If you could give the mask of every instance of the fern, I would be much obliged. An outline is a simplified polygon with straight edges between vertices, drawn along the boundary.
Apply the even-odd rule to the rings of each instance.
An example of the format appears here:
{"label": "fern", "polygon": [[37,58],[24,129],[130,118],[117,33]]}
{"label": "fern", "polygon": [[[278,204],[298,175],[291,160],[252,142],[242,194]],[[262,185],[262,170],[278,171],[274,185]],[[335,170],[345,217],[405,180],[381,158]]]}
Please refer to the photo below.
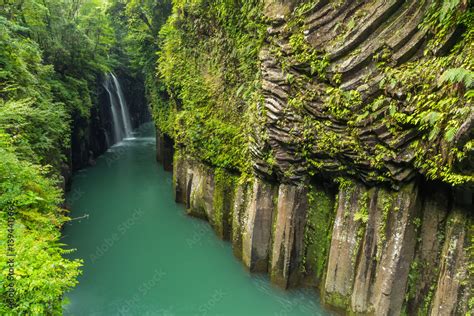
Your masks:
{"label": "fern", "polygon": [[452,68],[447,70],[446,70],[440,78],[440,83],[446,83],[444,82],[455,83],[463,83],[466,88],[469,88],[473,85],[474,81],[474,74],[472,71],[462,68]]}
{"label": "fern", "polygon": [[451,142],[453,141],[455,136],[457,132],[458,131],[456,127],[452,127],[448,129],[447,130],[445,134],[445,140],[449,142]]}
{"label": "fern", "polygon": [[445,0],[447,1],[443,1],[440,14],[440,17],[442,20],[450,16],[450,14],[458,8],[461,2],[461,0]]}
{"label": "fern", "polygon": [[423,122],[428,123],[428,121],[430,125],[434,125],[443,117],[442,113],[434,111],[431,111],[425,115],[422,119]]}

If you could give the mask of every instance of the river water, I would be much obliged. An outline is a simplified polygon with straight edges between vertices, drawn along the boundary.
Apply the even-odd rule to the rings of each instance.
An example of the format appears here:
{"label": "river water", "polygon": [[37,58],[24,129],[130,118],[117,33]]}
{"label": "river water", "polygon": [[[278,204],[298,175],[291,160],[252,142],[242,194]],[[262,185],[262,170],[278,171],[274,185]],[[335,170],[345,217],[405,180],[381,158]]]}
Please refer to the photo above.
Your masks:
{"label": "river water", "polygon": [[70,302],[64,309],[65,315],[252,315],[258,316],[275,315],[329,315],[322,308],[314,291],[309,290],[283,291],[270,284],[267,277],[249,274],[241,263],[232,255],[231,243],[219,240],[206,222],[187,216],[183,206],[174,202],[172,188],[172,174],[164,171],[155,160],[155,141],[153,125],[145,124],[135,134],[135,138],[127,139],[116,145],[98,159],[96,165],[78,172],[74,177],[72,188],[66,199],[72,208],[71,217],[78,218],[65,226],[63,242],[78,250],[70,256],[84,259],[83,273],[79,279],[79,285],[66,296]]}

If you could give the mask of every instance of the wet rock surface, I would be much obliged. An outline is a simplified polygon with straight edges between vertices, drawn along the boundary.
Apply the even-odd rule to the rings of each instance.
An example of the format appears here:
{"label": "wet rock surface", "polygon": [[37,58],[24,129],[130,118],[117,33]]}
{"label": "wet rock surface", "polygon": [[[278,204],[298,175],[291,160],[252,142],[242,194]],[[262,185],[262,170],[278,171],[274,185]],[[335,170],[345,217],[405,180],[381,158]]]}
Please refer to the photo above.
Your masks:
{"label": "wet rock surface", "polygon": [[[333,205],[330,198],[325,198],[330,192],[321,185],[308,185],[276,184],[257,177],[244,182],[234,181],[234,187],[229,190],[220,190],[216,177],[216,171],[202,163],[182,155],[174,154],[174,185],[177,201],[187,204],[188,214],[206,219],[211,223],[219,237],[226,238],[222,231],[226,231],[233,247],[234,254],[251,272],[268,272],[273,283],[283,288],[287,288],[308,285],[319,288],[326,304],[344,310],[360,314],[399,315],[404,311],[411,313],[430,313],[434,315],[455,315],[468,310],[468,301],[471,295],[468,267],[472,214],[467,210],[472,209],[472,201],[464,194],[463,204],[459,205],[452,191],[445,187],[434,189],[430,184],[414,182],[405,185],[398,191],[382,187],[370,187],[358,181],[347,181],[339,185]],[[325,219],[307,213],[318,203],[328,205],[314,209],[321,213],[328,211],[328,218],[321,224],[332,223],[324,236],[329,243],[326,260],[314,260],[308,251],[313,244],[323,247],[324,243],[310,238],[317,235],[315,222]],[[227,229],[215,218],[222,218],[216,211],[218,198],[218,194],[231,201],[225,214],[229,219]],[[319,268],[324,271],[317,275]],[[229,173],[227,177],[236,177]]]}
{"label": "wet rock surface", "polygon": [[[347,175],[357,178],[365,184],[375,185],[382,179],[395,188],[411,181],[419,174],[429,172],[416,166],[413,145],[421,140],[422,133],[414,126],[407,124],[400,130],[395,130],[383,120],[394,105],[400,113],[409,114],[413,112],[406,100],[406,91],[392,91],[384,86],[385,74],[379,65],[383,58],[383,63],[395,68],[422,56],[428,39],[427,31],[420,26],[433,1],[341,1],[336,4],[330,1],[316,1],[315,5],[300,13],[294,12],[298,1],[280,1],[266,0],[265,12],[270,21],[266,42],[260,54],[264,104],[261,112],[265,122],[263,136],[257,135],[251,149],[255,169],[258,174],[269,179],[275,175],[283,182],[301,182],[310,171],[332,176]],[[340,110],[343,98],[347,98],[346,113],[337,113],[330,104],[337,102]],[[298,41],[307,43],[308,51],[296,49]],[[460,138],[469,138],[470,132],[462,127]],[[274,160],[270,163],[264,159],[270,150],[273,154]],[[380,163],[372,159],[382,153],[384,157]],[[300,27],[294,27],[299,19]]]}
{"label": "wet rock surface", "polygon": [[[385,119],[394,108],[399,113],[408,115],[414,111],[406,101],[408,93],[383,86],[384,75],[380,63],[396,68],[421,57],[429,38],[427,31],[420,26],[433,1],[316,1],[305,10],[297,11],[299,1],[289,0],[280,1],[266,0],[264,11],[269,20],[265,44],[259,53],[263,101],[256,105],[257,122],[253,128],[249,146],[254,174],[238,175],[216,169],[182,153],[174,153],[173,171],[176,200],[187,205],[189,214],[205,218],[212,224],[218,236],[232,241],[234,255],[252,272],[268,272],[272,282],[283,288],[306,286],[317,288],[326,304],[352,314],[387,315],[461,315],[467,313],[472,295],[472,277],[468,264],[472,259],[473,192],[469,186],[458,188],[426,179],[428,170],[416,166],[414,146],[422,140],[421,131],[411,124],[402,124],[395,130]],[[470,117],[455,136],[452,147],[465,142],[472,135]],[[438,53],[449,50],[458,38],[454,30]],[[427,150],[448,152],[450,147],[427,144]],[[161,142],[157,150],[165,152],[165,146]],[[315,51],[311,61],[304,55]],[[222,177],[234,180],[223,185]],[[300,39],[304,48],[295,49]]]}

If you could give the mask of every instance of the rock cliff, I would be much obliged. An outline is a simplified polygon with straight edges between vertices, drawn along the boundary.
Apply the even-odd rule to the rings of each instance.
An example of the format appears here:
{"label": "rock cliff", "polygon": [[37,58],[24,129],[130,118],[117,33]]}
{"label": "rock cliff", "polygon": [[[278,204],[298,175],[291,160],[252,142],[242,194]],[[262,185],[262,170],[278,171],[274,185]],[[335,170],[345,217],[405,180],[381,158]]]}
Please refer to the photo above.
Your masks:
{"label": "rock cliff", "polygon": [[[220,24],[219,17],[227,10],[235,10],[241,22],[256,13],[244,6],[239,10],[209,4],[175,8],[169,25],[181,36],[180,47],[167,42],[160,61],[171,106],[154,110],[171,118],[171,124],[158,120],[157,159],[173,170],[176,201],[185,204],[189,214],[208,220],[220,237],[231,241],[235,255],[253,272],[268,272],[272,282],[284,288],[306,286],[317,288],[326,304],[352,314],[393,315],[407,314],[454,315],[468,314],[473,306],[473,192],[473,130],[472,81],[458,79],[472,77],[472,23],[464,20],[473,13],[467,1],[458,1],[453,7],[442,1],[363,0],[353,1],[323,1],[268,0],[258,3],[265,31],[255,38]],[[257,65],[236,57],[243,51],[231,48],[242,39],[255,41]],[[245,72],[240,83],[236,78],[245,65],[256,66],[251,88],[247,86],[249,73]],[[202,40],[203,50],[213,56],[210,60],[189,42],[197,38]],[[184,63],[198,80],[185,77]],[[208,19],[195,20],[205,8]],[[183,56],[194,56],[182,64],[176,63]],[[215,19],[211,19],[214,6],[219,9]],[[216,43],[225,43],[214,51],[210,48]],[[233,155],[226,155],[232,145]]]}
{"label": "rock cliff", "polygon": [[317,287],[326,305],[359,314],[390,315],[408,314],[463,315],[469,311],[469,300],[472,296],[472,278],[467,270],[472,256],[472,197],[457,198],[447,189],[433,188],[429,183],[408,183],[397,191],[382,187],[369,187],[359,181],[346,181],[337,188],[328,187],[327,183],[290,184],[269,182],[257,177],[240,184],[237,175],[218,171],[189,157],[175,154],[173,169],[176,201],[185,204],[189,214],[208,220],[220,237],[231,241],[235,255],[251,272],[267,272],[274,283],[284,288],[306,286]]}

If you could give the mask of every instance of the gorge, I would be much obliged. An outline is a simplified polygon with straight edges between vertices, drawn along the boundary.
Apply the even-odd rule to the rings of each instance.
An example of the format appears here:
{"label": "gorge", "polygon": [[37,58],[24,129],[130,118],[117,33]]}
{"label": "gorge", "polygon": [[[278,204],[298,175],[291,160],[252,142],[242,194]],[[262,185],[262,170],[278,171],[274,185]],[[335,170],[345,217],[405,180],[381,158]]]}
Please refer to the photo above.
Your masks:
{"label": "gorge", "polygon": [[[474,212],[473,199],[474,169],[474,75],[473,8],[471,0],[380,0],[332,1],[270,0],[230,1],[178,0],[28,1],[1,5],[0,140],[0,188],[2,277],[1,314],[195,315],[315,315],[338,314],[363,315],[471,315],[474,308]],[[188,246],[197,233],[199,247]],[[69,297],[72,303],[63,309],[63,297]]]}
{"label": "gorge", "polygon": [[[128,139],[114,146],[97,159],[96,165],[76,173],[67,201],[72,208],[71,217],[78,218],[65,226],[63,233],[65,244],[78,249],[71,257],[84,259],[83,273],[76,288],[66,295],[71,302],[65,309],[65,315],[267,315],[326,315],[313,291],[309,289],[300,289],[287,292],[272,286],[264,275],[250,275],[233,257],[230,245],[216,237],[211,228],[204,221],[186,216],[184,208],[173,202],[172,176],[156,164],[155,153],[154,129],[151,124],[145,124],[136,133],[134,139]],[[110,211],[114,214],[113,219],[109,218]]]}

